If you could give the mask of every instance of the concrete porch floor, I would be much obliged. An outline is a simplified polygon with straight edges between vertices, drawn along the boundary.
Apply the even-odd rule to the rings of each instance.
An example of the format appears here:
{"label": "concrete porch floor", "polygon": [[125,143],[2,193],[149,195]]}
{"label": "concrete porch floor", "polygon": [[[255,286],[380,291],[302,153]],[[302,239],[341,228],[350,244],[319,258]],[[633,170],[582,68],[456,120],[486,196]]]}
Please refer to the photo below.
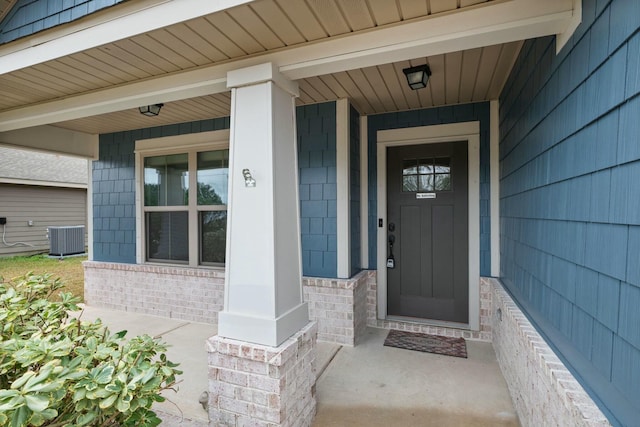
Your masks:
{"label": "concrete porch floor", "polygon": [[[500,372],[491,344],[471,341],[467,341],[468,358],[464,359],[387,347],[383,346],[387,330],[369,328],[361,343],[353,348],[319,342],[317,359],[318,381],[316,386],[317,412],[313,427],[336,426],[513,426],[519,425],[505,382]],[[129,338],[142,334],[157,336],[170,345],[167,355],[170,360],[180,363],[180,368],[183,372],[177,393],[168,390],[165,394],[168,401],[153,407],[164,420],[164,426],[208,427],[208,415],[198,402],[201,393],[208,388],[207,359],[205,340],[216,333],[215,326],[173,319],[85,306],[82,318],[86,320],[100,319],[114,332],[127,329]]]}

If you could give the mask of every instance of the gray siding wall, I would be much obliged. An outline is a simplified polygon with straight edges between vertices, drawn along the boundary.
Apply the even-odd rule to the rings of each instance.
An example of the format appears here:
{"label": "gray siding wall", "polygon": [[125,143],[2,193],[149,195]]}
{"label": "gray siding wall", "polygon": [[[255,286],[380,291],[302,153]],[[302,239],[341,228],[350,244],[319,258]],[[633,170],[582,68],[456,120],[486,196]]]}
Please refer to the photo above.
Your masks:
{"label": "gray siding wall", "polygon": [[568,364],[614,424],[637,425],[640,414],[640,49],[640,2],[633,0],[600,1],[584,0],[583,21],[567,45],[556,57],[554,39],[550,37],[526,42],[500,99],[501,218],[501,277],[510,292]]}
{"label": "gray siding wall", "polygon": [[0,23],[0,44],[9,42],[61,24],[67,23],[99,10],[121,2],[124,0],[18,0],[11,10]]}
{"label": "gray siding wall", "polygon": [[377,143],[376,136],[378,130],[392,129],[474,121],[480,121],[480,274],[484,276],[490,276],[491,255],[490,250],[490,212],[489,205],[490,185],[489,178],[490,174],[489,155],[490,144],[489,137],[490,115],[489,102],[478,103],[383,114],[368,116],[368,168],[369,220],[369,267],[375,270],[377,262],[377,241],[376,237],[378,220],[377,207]]}
{"label": "gray siding wall", "polygon": [[[0,217],[6,217],[8,222],[5,226],[0,225],[0,235],[5,227],[4,240],[10,244],[18,242],[28,243],[34,247],[23,245],[7,246],[0,236],[0,256],[9,256],[39,252],[49,252],[49,243],[47,239],[47,228],[51,226],[65,226],[86,225],[87,213],[87,189],[75,189],[22,185],[0,184]],[[33,221],[33,226],[28,226],[29,220]]]}

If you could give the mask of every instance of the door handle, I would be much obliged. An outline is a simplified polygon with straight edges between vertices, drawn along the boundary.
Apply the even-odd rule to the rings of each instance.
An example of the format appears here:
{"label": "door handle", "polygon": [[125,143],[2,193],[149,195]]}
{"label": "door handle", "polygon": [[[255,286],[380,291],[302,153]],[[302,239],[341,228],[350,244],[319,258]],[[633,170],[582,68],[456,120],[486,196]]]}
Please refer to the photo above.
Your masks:
{"label": "door handle", "polygon": [[391,233],[388,237],[389,251],[389,255],[387,259],[387,263],[386,267],[391,269],[395,268],[395,259],[393,253],[393,245],[395,242],[395,236]]}

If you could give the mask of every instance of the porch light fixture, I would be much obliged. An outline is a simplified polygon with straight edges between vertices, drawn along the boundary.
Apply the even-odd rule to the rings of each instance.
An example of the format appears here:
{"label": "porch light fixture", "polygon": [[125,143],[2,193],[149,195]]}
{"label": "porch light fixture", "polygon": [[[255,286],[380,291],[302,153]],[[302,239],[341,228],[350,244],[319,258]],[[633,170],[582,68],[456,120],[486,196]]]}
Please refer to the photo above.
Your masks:
{"label": "porch light fixture", "polygon": [[243,176],[245,181],[245,187],[254,187],[256,186],[256,182],[254,178],[252,176],[249,170],[249,169],[244,168],[242,171]]}
{"label": "porch light fixture", "polygon": [[161,108],[162,108],[164,104],[160,103],[156,104],[151,104],[153,105],[140,106],[139,108],[139,112],[144,115],[149,117],[158,116]]}
{"label": "porch light fixture", "polygon": [[403,72],[407,79],[408,84],[412,90],[420,89],[426,87],[428,81],[431,74],[430,66],[426,65],[421,65],[404,69],[403,68]]}

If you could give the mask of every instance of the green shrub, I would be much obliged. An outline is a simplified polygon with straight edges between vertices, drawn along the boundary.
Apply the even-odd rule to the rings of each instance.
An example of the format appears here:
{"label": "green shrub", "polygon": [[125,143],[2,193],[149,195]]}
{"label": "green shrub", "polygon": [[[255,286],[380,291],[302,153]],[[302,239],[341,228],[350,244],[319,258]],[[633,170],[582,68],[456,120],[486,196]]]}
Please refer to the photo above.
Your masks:
{"label": "green shrub", "polygon": [[150,408],[154,402],[164,401],[160,392],[175,385],[177,375],[181,373],[165,356],[166,345],[147,335],[125,340],[126,330],[112,334],[98,321],[87,323],[67,314],[79,310],[78,299],[67,293],[61,293],[59,301],[52,301],[52,295],[63,286],[59,279],[52,280],[50,276],[29,274],[5,283],[0,277],[0,426],[126,426],[157,426],[161,421]]}

